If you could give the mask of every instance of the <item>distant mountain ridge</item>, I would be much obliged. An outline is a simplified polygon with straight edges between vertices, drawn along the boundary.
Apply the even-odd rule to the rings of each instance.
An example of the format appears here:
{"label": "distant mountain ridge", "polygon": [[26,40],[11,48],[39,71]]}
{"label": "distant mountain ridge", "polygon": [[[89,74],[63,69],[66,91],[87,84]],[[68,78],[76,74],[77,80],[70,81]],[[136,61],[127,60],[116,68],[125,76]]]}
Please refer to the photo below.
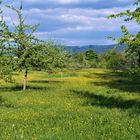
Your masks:
{"label": "distant mountain ridge", "polygon": [[[85,52],[86,51],[90,49],[95,51],[97,53],[101,53],[106,52],[116,47],[116,44],[112,44],[114,45],[92,45],[78,46],[66,46],[65,49],[70,52],[73,53]],[[119,51],[122,51],[125,47],[125,45],[123,45],[115,50]]]}

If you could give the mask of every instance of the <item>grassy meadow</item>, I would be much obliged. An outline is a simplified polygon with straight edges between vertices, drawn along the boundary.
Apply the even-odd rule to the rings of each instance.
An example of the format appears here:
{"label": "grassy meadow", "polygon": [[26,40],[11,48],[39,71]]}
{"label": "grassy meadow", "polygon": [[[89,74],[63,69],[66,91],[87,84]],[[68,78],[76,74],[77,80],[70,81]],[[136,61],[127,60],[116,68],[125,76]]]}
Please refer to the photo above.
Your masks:
{"label": "grassy meadow", "polygon": [[73,140],[140,140],[140,80],[137,76],[135,79],[129,78],[127,74],[120,72],[114,72],[110,70],[94,69],[89,69],[87,70],[80,70],[63,73],[63,77],[61,77],[61,73],[51,74],[49,75],[45,72],[36,72],[34,71],[29,73],[28,82],[28,90],[22,91],[23,74],[21,73],[15,75],[15,83],[5,83],[4,81],[0,80],[0,140]]}

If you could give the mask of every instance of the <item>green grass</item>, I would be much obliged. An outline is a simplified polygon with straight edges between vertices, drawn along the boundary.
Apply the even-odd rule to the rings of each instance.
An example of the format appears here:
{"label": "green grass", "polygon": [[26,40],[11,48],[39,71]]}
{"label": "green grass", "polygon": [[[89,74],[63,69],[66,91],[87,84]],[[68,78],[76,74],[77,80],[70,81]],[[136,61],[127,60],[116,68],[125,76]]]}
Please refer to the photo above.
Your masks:
{"label": "green grass", "polygon": [[140,78],[129,79],[125,73],[119,72],[114,73],[110,70],[92,69],[87,70],[83,70],[63,73],[63,79],[60,73],[48,75],[46,72],[32,72],[29,74],[28,91],[22,91],[22,75],[20,74],[15,76],[15,83],[4,83],[1,79],[0,84],[0,140],[73,140],[140,140]]}

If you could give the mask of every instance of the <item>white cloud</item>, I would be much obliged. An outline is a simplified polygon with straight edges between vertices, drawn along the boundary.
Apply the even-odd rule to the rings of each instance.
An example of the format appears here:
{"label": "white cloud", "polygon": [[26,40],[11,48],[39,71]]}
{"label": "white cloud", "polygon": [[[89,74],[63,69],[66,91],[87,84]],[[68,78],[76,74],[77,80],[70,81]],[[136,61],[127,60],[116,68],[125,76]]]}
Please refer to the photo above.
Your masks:
{"label": "white cloud", "polygon": [[[48,3],[49,2],[53,3],[66,4],[73,4],[85,2],[97,2],[102,0],[45,0],[47,1],[44,0],[43,3]],[[40,0],[25,0],[25,2],[30,3],[40,3]]]}
{"label": "white cloud", "polygon": [[[41,27],[41,30],[35,34],[37,36],[45,40],[49,38],[53,38],[62,40],[65,42],[70,43],[70,42],[74,44],[74,42],[84,43],[89,42],[91,45],[90,41],[94,43],[94,40],[96,44],[97,44],[95,40],[97,40],[97,38],[92,40],[92,36],[94,32],[98,32],[103,36],[104,33],[104,37],[101,37],[98,34],[98,42],[102,42],[102,44],[108,41],[104,39],[107,37],[106,32],[118,33],[119,29],[120,31],[119,26],[125,23],[120,19],[112,20],[108,20],[106,17],[111,14],[115,14],[130,8],[133,9],[130,7],[126,7],[124,8],[116,8],[100,9],[96,9],[76,8],[52,8],[46,9],[32,8],[23,11],[26,18],[27,22],[31,24],[40,23]],[[13,21],[17,23],[16,17],[14,13],[13,15],[10,10],[5,10],[4,15],[5,19],[9,24],[11,27],[11,16],[13,19]],[[127,24],[127,27],[131,30],[136,30],[138,29],[137,25],[132,22],[133,23]],[[72,2],[75,0],[70,0],[66,1],[64,0],[60,0],[58,1],[65,4],[68,3]],[[83,33],[85,37],[85,41],[80,41],[80,37],[78,36],[82,35]],[[30,0],[27,2],[40,2],[40,0]],[[87,37],[90,32],[91,34],[91,39],[87,39],[89,38]],[[74,40],[73,37],[78,38],[79,38],[79,41]],[[78,3],[79,0],[77,0]],[[81,40],[83,40],[82,37]]]}
{"label": "white cloud", "polygon": [[64,4],[77,3],[80,1],[78,0],[57,0],[59,3]]}

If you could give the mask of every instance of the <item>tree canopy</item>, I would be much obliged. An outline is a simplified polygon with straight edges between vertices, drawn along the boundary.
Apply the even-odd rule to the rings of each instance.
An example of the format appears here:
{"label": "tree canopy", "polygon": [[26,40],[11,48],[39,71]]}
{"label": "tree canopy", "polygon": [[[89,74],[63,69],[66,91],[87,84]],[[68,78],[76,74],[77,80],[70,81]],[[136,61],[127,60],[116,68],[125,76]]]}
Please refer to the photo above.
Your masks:
{"label": "tree canopy", "polygon": [[[135,34],[131,34],[127,28],[126,29],[125,25],[122,25],[121,28],[123,35],[122,37],[116,39],[116,38],[113,40],[117,40],[117,41],[119,45],[123,44],[127,45],[126,50],[125,48],[126,56],[130,61],[131,58],[131,65],[130,63],[131,68],[131,72],[136,73],[134,72],[139,72],[140,70],[140,30],[138,30]],[[125,11],[114,15],[114,14],[109,16],[109,18],[113,18],[124,17],[124,21],[127,22],[131,22],[132,20],[136,22],[139,27],[140,23],[140,10],[139,3],[140,5],[140,0],[138,0],[132,5],[136,7],[135,8],[134,10],[129,10],[129,9]]]}

